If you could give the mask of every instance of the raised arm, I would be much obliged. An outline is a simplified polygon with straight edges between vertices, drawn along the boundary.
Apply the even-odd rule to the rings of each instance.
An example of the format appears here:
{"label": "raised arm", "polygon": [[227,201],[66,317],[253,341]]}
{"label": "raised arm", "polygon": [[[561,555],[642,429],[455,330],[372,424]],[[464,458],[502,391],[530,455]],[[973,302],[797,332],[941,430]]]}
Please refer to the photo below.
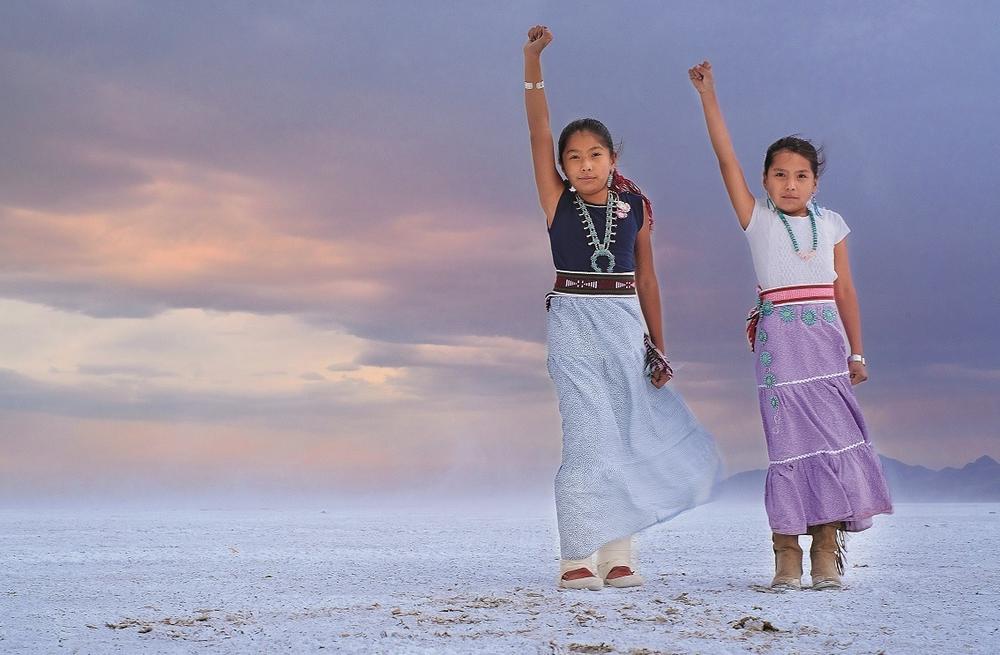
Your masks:
{"label": "raised arm", "polygon": [[705,119],[713,149],[717,157],[725,186],[738,219],[744,230],[748,227],[754,206],[755,200],[749,188],[733,147],[732,142],[719,105],[714,86],[714,79],[710,62],[705,61],[689,69],[689,78],[701,97]]}
{"label": "raised arm", "polygon": [[[525,103],[536,185],[540,204],[545,214],[547,223],[551,226],[559,200],[564,188],[563,180],[556,167],[553,138],[550,126],[548,108],[544,88],[525,88]],[[543,81],[540,58],[542,50],[552,41],[553,36],[547,27],[536,25],[529,30],[528,39],[524,47],[524,80],[534,85]]]}

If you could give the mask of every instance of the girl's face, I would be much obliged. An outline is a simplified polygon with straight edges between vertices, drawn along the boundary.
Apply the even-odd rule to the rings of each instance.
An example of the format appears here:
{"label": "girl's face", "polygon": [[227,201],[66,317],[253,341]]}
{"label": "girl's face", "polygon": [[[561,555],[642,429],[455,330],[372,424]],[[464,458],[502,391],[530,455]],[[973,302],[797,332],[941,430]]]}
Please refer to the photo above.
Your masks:
{"label": "girl's face", "polygon": [[806,207],[817,188],[817,179],[814,175],[809,160],[805,157],[787,150],[783,150],[774,154],[771,165],[764,175],[763,184],[770,198],[779,209],[787,215],[801,216],[807,214]]}
{"label": "girl's face", "polygon": [[599,195],[607,188],[608,178],[614,168],[615,158],[608,149],[596,135],[587,131],[579,131],[570,136],[566,142],[566,147],[562,155],[562,166],[571,185],[584,197]]}

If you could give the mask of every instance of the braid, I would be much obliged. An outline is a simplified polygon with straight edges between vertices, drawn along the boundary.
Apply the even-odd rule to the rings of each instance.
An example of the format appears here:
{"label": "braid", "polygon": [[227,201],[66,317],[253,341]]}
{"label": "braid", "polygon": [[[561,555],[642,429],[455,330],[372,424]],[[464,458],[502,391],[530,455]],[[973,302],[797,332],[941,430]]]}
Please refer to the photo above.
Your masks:
{"label": "braid", "polygon": [[648,218],[650,231],[652,231],[654,223],[651,203],[649,199],[633,181],[621,175],[616,167],[613,173],[611,189],[617,193],[627,192],[641,196],[645,208],[645,212]]}

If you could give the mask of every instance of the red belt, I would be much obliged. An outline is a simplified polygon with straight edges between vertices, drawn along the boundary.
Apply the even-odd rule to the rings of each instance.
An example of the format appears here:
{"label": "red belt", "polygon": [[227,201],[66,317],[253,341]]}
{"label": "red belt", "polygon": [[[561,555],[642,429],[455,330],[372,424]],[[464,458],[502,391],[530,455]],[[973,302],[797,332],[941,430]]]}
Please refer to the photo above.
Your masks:
{"label": "red belt", "polygon": [[552,291],[546,295],[546,310],[550,309],[550,304],[552,296],[565,294],[576,295],[625,296],[636,295],[635,280],[634,273],[611,274],[593,272],[557,271],[556,280]]}
{"label": "red belt", "polygon": [[818,284],[816,285],[802,285],[772,288],[767,290],[762,290],[758,287],[758,302],[750,311],[747,317],[747,337],[751,352],[755,349],[757,326],[761,315],[767,316],[772,313],[774,307],[795,302],[812,302],[835,301],[834,288],[833,284]]}
{"label": "red belt", "polygon": [[554,293],[585,294],[610,295],[636,295],[634,273],[613,274],[558,271],[553,289]]}

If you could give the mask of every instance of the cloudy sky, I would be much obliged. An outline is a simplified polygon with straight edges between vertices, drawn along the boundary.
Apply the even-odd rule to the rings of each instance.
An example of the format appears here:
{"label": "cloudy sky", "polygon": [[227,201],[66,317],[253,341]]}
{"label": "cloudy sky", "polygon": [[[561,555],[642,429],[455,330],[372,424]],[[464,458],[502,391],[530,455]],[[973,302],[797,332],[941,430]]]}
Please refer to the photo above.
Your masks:
{"label": "cloudy sky", "polygon": [[719,441],[731,472],[766,463],[743,320],[754,289],[749,254],[723,190],[686,68],[709,57],[739,153],[755,189],[766,145],[784,134],[801,133],[826,146],[829,164],[818,201],[841,212],[853,229],[850,244],[873,379],[858,390],[877,446],[889,456],[939,469],[1000,452],[1000,295],[997,290],[1000,223],[994,191],[1000,140],[1000,45],[995,30],[1000,11],[993,2],[761,3],[351,2],[107,2],[4,2],[0,15],[0,504],[85,498],[222,497],[299,493],[339,496],[396,491],[455,494],[548,489],[559,460],[559,418],[545,367],[543,296],[553,276],[544,223],[535,200],[523,113],[521,48],[528,26],[545,22],[556,35],[543,60],[554,126],[588,114],[604,120],[623,145],[622,169],[651,195],[658,219],[655,242],[675,384]]}

